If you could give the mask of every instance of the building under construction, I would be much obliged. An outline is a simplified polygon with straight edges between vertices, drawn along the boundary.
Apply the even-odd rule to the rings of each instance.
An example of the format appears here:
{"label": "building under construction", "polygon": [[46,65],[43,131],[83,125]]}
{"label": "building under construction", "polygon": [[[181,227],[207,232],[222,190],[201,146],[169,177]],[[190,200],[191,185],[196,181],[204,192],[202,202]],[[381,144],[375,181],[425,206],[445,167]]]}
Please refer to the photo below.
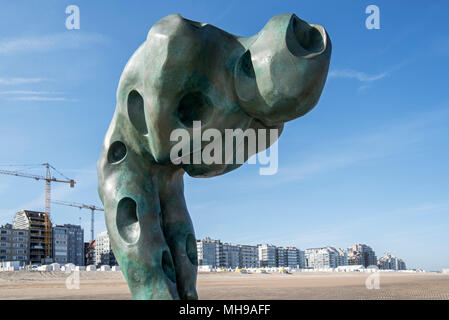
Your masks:
{"label": "building under construction", "polygon": [[51,231],[52,233],[51,223],[45,212],[32,211],[26,210],[17,211],[14,221],[13,229],[20,229],[29,230],[29,244],[30,264],[37,264],[49,262],[51,256],[52,246],[51,240],[52,238]]}

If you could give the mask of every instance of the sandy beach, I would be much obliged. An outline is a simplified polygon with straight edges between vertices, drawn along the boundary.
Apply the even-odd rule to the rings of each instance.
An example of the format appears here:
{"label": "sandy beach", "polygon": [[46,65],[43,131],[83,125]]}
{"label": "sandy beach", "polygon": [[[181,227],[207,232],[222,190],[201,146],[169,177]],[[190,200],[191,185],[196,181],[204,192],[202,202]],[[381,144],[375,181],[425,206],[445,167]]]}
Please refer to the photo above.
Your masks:
{"label": "sandy beach", "polygon": [[[367,289],[365,283],[369,273],[325,273],[259,274],[219,273],[198,273],[198,287],[199,299],[285,299],[289,300],[324,299],[358,300],[419,299],[449,300],[449,275],[433,273],[379,273],[379,289]],[[79,272],[79,289],[74,288],[68,289],[66,285],[66,278],[71,275],[63,272],[29,272],[18,271],[14,272],[0,272],[0,299],[83,299],[87,300],[100,299],[131,299],[128,288],[121,272]]]}

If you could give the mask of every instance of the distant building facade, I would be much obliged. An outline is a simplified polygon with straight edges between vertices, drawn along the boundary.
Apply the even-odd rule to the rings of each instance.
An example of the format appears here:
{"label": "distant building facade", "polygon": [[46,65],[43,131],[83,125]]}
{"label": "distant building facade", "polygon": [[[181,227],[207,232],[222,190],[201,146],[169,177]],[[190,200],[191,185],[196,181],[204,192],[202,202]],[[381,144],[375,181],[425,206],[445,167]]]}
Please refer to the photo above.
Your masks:
{"label": "distant building facade", "polygon": [[91,265],[96,265],[95,244],[95,240],[94,240],[84,243],[84,247],[85,263],[86,266]]}
{"label": "distant building facade", "polygon": [[303,254],[305,253],[295,247],[276,247],[276,266],[278,267],[293,268],[304,268],[303,263],[304,259]]}
{"label": "distant building facade", "polygon": [[108,265],[112,266],[118,264],[113,253],[111,245],[109,236],[106,230],[100,233],[96,236],[95,243],[95,265]]}
{"label": "distant building facade", "polygon": [[67,229],[63,227],[59,226],[55,226],[52,231],[53,239],[53,260],[55,263],[64,264],[68,263],[68,238]]}
{"label": "distant building facade", "polygon": [[54,262],[61,263],[72,263],[78,266],[84,266],[84,231],[79,225],[67,224],[63,225],[57,225],[53,227],[53,258]]}
{"label": "distant building facade", "polygon": [[377,258],[375,253],[372,248],[367,245],[363,244],[354,244],[348,248],[348,265],[362,265],[365,267],[377,265]]}
{"label": "distant building facade", "polygon": [[68,260],[67,258],[68,263],[72,263],[78,266],[84,266],[84,232],[83,228],[79,225],[65,224],[60,227],[66,228],[68,236],[67,248],[68,256]]}
{"label": "distant building facade", "polygon": [[302,269],[306,268],[306,262],[305,251],[299,250],[299,268]]}
{"label": "distant building facade", "polygon": [[275,267],[277,266],[276,259],[276,248],[274,245],[266,244],[260,244],[262,245],[258,245],[258,252],[259,266],[262,267]]}
{"label": "distant building facade", "polygon": [[219,247],[223,244],[218,240],[213,240],[207,236],[204,240],[197,240],[197,246],[198,266],[209,266],[214,268],[219,266],[219,261],[218,257],[220,248]]}
{"label": "distant building facade", "polygon": [[[18,211],[14,219],[13,227],[14,229],[29,230],[29,262],[32,264],[38,264],[45,263],[46,260],[51,258],[52,249],[51,236],[51,229],[47,230],[45,228],[45,220],[46,214],[42,212],[25,210]],[[46,245],[49,245],[50,255],[47,257]],[[46,240],[49,236],[50,242],[47,243]]]}
{"label": "distant building facade", "polygon": [[218,252],[219,256],[219,267],[228,268],[235,268],[239,267],[239,257],[240,249],[238,245],[234,245],[229,243],[225,243],[218,247],[220,248]]}
{"label": "distant building facade", "polygon": [[197,241],[198,266],[209,266],[213,268],[221,267],[222,268],[250,268],[258,266],[258,250],[257,246],[243,245],[236,245],[228,243],[223,243],[218,240],[214,240],[208,237]]}
{"label": "distant building facade", "polygon": [[389,253],[387,253],[382,257],[378,260],[377,265],[379,269],[388,270],[406,270],[406,265],[404,261],[403,260],[396,257]]}
{"label": "distant building facade", "polygon": [[305,253],[306,265],[307,268],[312,268],[316,269],[325,268],[336,268],[339,266],[347,265],[347,255],[345,251],[341,249],[328,246],[329,247],[316,248],[306,249]]}
{"label": "distant building facade", "polygon": [[19,261],[23,265],[29,263],[29,231],[21,229],[14,229],[12,224],[7,224],[0,227],[0,261]]}
{"label": "distant building facade", "polygon": [[333,252],[333,257],[335,260],[335,264],[334,262],[335,267],[348,265],[348,263],[347,252],[341,249],[342,248],[337,248],[329,246],[328,245],[327,249]]}
{"label": "distant building facade", "polygon": [[247,245],[239,245],[240,250],[239,263],[239,267],[244,268],[256,268],[259,266],[258,255],[258,250],[257,246]]}
{"label": "distant building facade", "polygon": [[308,268],[318,269],[327,268],[335,268],[337,267],[336,263],[336,259],[335,252],[327,247],[323,247],[321,248],[311,248],[305,250],[306,266]]}
{"label": "distant building facade", "polygon": [[275,266],[278,267],[287,267],[288,262],[287,249],[283,247],[276,247],[275,250],[276,254],[275,256],[276,258],[276,262]]}

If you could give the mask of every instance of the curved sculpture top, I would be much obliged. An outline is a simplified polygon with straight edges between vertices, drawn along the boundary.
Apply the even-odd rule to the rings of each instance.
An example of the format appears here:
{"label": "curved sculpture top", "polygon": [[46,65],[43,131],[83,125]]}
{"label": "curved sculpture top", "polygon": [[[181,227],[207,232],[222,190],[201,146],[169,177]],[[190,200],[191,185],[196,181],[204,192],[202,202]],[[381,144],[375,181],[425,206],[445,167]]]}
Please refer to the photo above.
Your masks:
{"label": "curved sculpture top", "polygon": [[[170,138],[175,129],[184,129],[194,135],[195,130],[194,121],[201,121],[200,130],[215,129],[222,133],[227,129],[282,129],[285,122],[303,116],[317,104],[326,80],[331,54],[331,43],[328,35],[322,26],[310,24],[291,14],[273,16],[258,34],[247,38],[232,35],[211,25],[187,20],[178,15],[171,15],[162,19],[151,28],[145,41],[129,60],[122,74],[118,88],[116,110],[104,140],[102,153],[98,163],[99,195],[105,207],[107,227],[113,251],[135,299],[197,299],[196,286],[197,253],[195,236],[183,195],[183,172],[195,177],[209,177],[223,174],[239,167],[241,163],[226,160],[221,163],[174,163],[171,152],[178,143]],[[193,157],[207,146],[203,140],[191,153],[179,157]],[[256,152],[251,150],[244,153],[245,160]],[[231,145],[233,154],[240,152],[239,147]],[[192,141],[183,142],[190,149]],[[269,139],[268,147],[274,141]]]}

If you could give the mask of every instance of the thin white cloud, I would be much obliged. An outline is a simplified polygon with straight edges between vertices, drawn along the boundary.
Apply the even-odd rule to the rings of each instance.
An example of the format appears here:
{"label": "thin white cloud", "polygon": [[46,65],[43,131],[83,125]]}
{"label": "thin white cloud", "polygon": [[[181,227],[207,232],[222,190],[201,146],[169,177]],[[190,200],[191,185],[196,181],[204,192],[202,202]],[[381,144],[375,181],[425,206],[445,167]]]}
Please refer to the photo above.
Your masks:
{"label": "thin white cloud", "polygon": [[[385,78],[389,76],[394,72],[413,61],[413,59],[409,58],[394,66],[390,68],[386,71],[375,74],[370,75],[364,72],[359,71],[351,69],[335,69],[330,71],[328,77],[331,78],[337,78],[354,79],[360,82],[365,83],[371,83]],[[369,86],[365,85],[358,89],[363,90]]]}
{"label": "thin white cloud", "polygon": [[348,69],[342,70],[337,70],[339,69],[335,70],[332,70],[329,74],[329,78],[342,78],[355,79],[361,82],[371,82],[380,80],[386,77],[390,73],[386,72],[381,73],[374,75],[369,75],[363,72]]}
{"label": "thin white cloud", "polygon": [[64,93],[60,92],[44,91],[18,90],[11,90],[9,91],[0,91],[0,97],[5,100],[12,101],[47,101],[45,102],[54,101],[75,101],[66,97],[60,96]]}
{"label": "thin white cloud", "polygon": [[72,31],[66,31],[68,32],[47,35],[11,38],[6,38],[0,39],[0,54],[15,54],[24,52],[27,53],[34,51],[38,51],[43,52],[52,50],[67,49],[71,49],[90,46],[107,42],[107,37],[101,34],[93,33],[84,33]]}
{"label": "thin white cloud", "polygon": [[235,2],[232,2],[224,9],[221,8],[220,13],[215,19],[214,18],[212,23],[214,23],[215,24],[220,21],[225,17],[231,13],[231,12],[235,6]]}
{"label": "thin white cloud", "polygon": [[54,101],[74,101],[73,99],[69,99],[64,97],[51,97],[33,96],[25,96],[21,97],[16,97],[8,98],[5,100],[16,101],[43,101],[47,102]]}
{"label": "thin white cloud", "polygon": [[11,85],[30,84],[40,83],[42,82],[51,81],[50,79],[42,78],[0,78],[0,85]]}
{"label": "thin white cloud", "polygon": [[2,91],[1,90],[0,95],[46,95],[63,94],[63,92],[42,91],[37,91],[23,90],[12,90],[8,91]]}

